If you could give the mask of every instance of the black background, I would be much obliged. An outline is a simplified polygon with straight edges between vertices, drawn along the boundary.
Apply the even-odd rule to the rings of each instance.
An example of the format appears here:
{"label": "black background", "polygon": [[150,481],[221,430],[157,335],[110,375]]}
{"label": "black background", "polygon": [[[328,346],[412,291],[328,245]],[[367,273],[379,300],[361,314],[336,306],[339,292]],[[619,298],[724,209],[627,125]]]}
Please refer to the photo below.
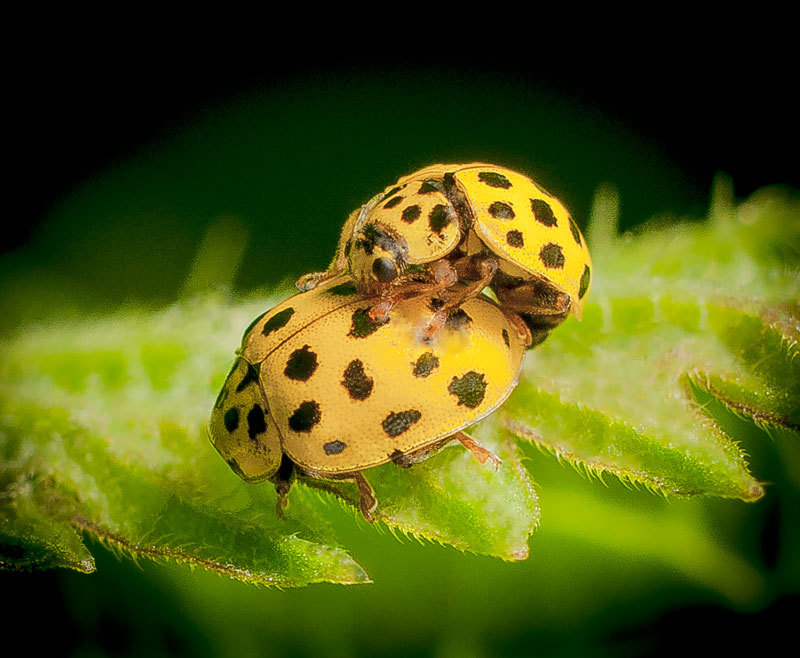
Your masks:
{"label": "black background", "polygon": [[[127,156],[202,112],[297,79],[313,86],[316,79],[340,75],[387,77],[397,73],[468,80],[475,70],[511,79],[518,85],[547,89],[590,112],[598,112],[663,149],[679,167],[690,188],[680,196],[704,205],[713,176],[720,171],[732,177],[738,197],[745,197],[760,186],[777,183],[798,185],[797,149],[795,57],[779,35],[754,40],[753,33],[725,35],[712,43],[702,33],[645,37],[627,45],[614,39],[581,46],[572,41],[569,48],[521,43],[496,53],[443,52],[421,56],[411,44],[394,56],[337,54],[321,42],[299,53],[271,42],[244,50],[229,50],[225,44],[164,45],[127,38],[106,38],[101,42],[70,40],[27,45],[29,52],[6,66],[7,162],[12,166],[8,188],[16,220],[7,224],[4,251],[25,242],[40,219],[78,184],[97,173],[121,166]],[[651,212],[688,209],[653,207]]]}

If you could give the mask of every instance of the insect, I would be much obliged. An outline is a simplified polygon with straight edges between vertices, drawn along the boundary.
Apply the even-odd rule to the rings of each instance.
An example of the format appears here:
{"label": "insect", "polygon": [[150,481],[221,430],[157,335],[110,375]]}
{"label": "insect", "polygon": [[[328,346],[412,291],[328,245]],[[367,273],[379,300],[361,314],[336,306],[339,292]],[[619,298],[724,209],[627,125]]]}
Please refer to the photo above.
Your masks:
{"label": "insect", "polygon": [[422,296],[398,300],[390,316],[375,321],[370,318],[369,309],[381,299],[358,292],[349,277],[340,277],[320,284],[315,290],[293,296],[256,319],[246,331],[238,356],[216,401],[209,424],[210,441],[239,477],[251,482],[272,480],[278,493],[277,512],[282,516],[294,473],[329,480],[352,480],[358,487],[361,512],[370,521],[377,506],[375,493],[363,475],[364,470],[390,462],[406,468],[423,460],[454,439],[470,450],[482,463],[500,461],[462,431],[494,411],[506,399],[516,384],[528,338],[496,303],[482,295],[469,298],[451,312],[435,338],[426,340],[420,335],[421,318],[430,313],[431,298]]}
{"label": "insect", "polygon": [[589,251],[579,229],[562,203],[526,176],[496,165],[473,163],[429,166],[398,180],[349,216],[341,235],[335,260],[327,272],[307,274],[296,283],[301,290],[311,289],[320,282],[349,271],[360,291],[381,295],[383,301],[373,308],[374,320],[388,313],[398,300],[419,295],[439,294],[445,303],[428,319],[426,332],[431,335],[441,326],[450,310],[489,285],[504,308],[518,314],[531,330],[535,346],[571,313],[579,317],[591,284],[592,268]]}

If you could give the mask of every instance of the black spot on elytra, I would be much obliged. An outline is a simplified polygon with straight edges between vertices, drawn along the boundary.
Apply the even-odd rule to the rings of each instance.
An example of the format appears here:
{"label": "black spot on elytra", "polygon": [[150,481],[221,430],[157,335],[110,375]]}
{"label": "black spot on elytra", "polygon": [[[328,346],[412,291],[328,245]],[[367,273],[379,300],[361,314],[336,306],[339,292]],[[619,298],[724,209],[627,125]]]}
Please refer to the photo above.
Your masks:
{"label": "black spot on elytra", "polygon": [[496,219],[509,220],[514,219],[515,214],[511,206],[505,202],[495,201],[489,207],[488,211],[491,216]]}
{"label": "black spot on elytra", "polygon": [[480,172],[478,175],[478,179],[485,184],[491,187],[496,188],[508,189],[512,187],[511,182],[502,174],[495,172]]}
{"label": "black spot on elytra", "polygon": [[458,308],[450,312],[446,321],[446,326],[455,330],[460,330],[466,328],[472,322],[472,318],[462,309]]}
{"label": "black spot on elytra", "polygon": [[341,453],[348,445],[339,440],[335,440],[324,444],[323,447],[324,452],[328,455],[337,455]]}
{"label": "black spot on elytra", "polygon": [[318,365],[317,354],[310,350],[310,345],[304,345],[303,347],[292,352],[287,361],[284,373],[288,378],[298,381],[306,381],[313,375]]}
{"label": "black spot on elytra", "polygon": [[560,269],[564,267],[565,259],[561,247],[554,243],[548,243],[541,248],[539,256],[541,261],[547,268],[554,269]]}
{"label": "black spot on elytra", "polygon": [[422,183],[418,191],[418,194],[429,194],[437,191],[441,191],[442,187],[441,183],[437,181],[433,180],[427,180]]}
{"label": "black spot on elytra", "polygon": [[302,402],[299,406],[293,413],[288,420],[289,427],[296,432],[309,432],[314,426],[320,422],[321,416],[319,404],[314,400]]}
{"label": "black spot on elytra", "polygon": [[452,219],[446,206],[442,204],[437,204],[433,209],[429,215],[429,225],[432,231],[438,234],[440,234],[445,227],[450,223]]}
{"label": "black spot on elytra", "polygon": [[224,426],[229,433],[233,433],[237,429],[239,425],[239,412],[237,408],[233,407],[226,411],[223,417]]}
{"label": "black spot on elytra", "polygon": [[345,257],[349,257],[352,247],[352,240],[347,240],[346,244],[345,242],[344,253]]}
{"label": "black spot on elytra", "polygon": [[263,433],[267,428],[264,412],[258,404],[255,404],[248,413],[247,417],[248,429],[248,435],[251,440],[254,440],[258,434]]}
{"label": "black spot on elytra", "polygon": [[397,186],[386,192],[383,198],[384,201],[388,199],[394,195],[401,190],[403,186]]}
{"label": "black spot on elytra", "polygon": [[510,348],[510,340],[508,332],[505,328],[502,331],[502,337],[504,342],[506,346]]}
{"label": "black spot on elytra", "polygon": [[384,209],[390,209],[395,207],[401,203],[404,197],[401,196],[395,196],[386,202],[383,206]]}
{"label": "black spot on elytra", "polygon": [[415,423],[421,418],[421,413],[417,410],[412,409],[400,412],[392,412],[386,417],[382,423],[383,430],[389,437],[395,437],[405,432]]}
{"label": "black spot on elytra", "polygon": [[239,393],[250,384],[258,383],[259,377],[260,364],[248,364],[246,372],[242,379],[235,389],[236,392]]}
{"label": "black spot on elytra", "polygon": [[484,375],[475,371],[470,371],[461,377],[454,377],[448,387],[448,391],[458,398],[458,405],[462,405],[472,408],[479,406],[483,400],[487,384],[484,380]]}
{"label": "black spot on elytra", "polygon": [[369,315],[370,307],[358,309],[353,313],[352,318],[351,330],[348,335],[355,338],[363,338],[370,335],[382,326],[388,323],[390,318],[388,316],[380,321],[373,321]]}
{"label": "black spot on elytra", "polygon": [[401,219],[405,222],[410,224],[420,217],[421,213],[421,209],[417,204],[408,206],[404,209],[401,215]]}
{"label": "black spot on elytra", "polygon": [[569,225],[571,233],[576,243],[580,246],[581,244],[581,234],[577,226],[571,216],[569,216]]}
{"label": "black spot on elytra", "polygon": [[445,302],[441,299],[437,297],[433,297],[429,301],[428,307],[434,312],[438,310],[444,306]]}
{"label": "black spot on elytra", "polygon": [[383,225],[375,224],[367,224],[360,230],[358,239],[355,246],[362,249],[368,255],[373,255],[376,246],[391,254],[396,261],[404,257],[407,247],[406,243],[404,239]]}
{"label": "black spot on elytra", "polygon": [[343,373],[343,379],[341,383],[345,388],[352,399],[359,400],[364,400],[369,397],[372,392],[374,384],[374,380],[366,375],[362,360],[357,359],[350,362]]}
{"label": "black spot on elytra", "polygon": [[345,283],[339,284],[330,288],[327,292],[330,294],[338,296],[349,296],[355,294],[357,291],[354,283]]}
{"label": "black spot on elytra", "polygon": [[582,299],[588,290],[591,279],[591,275],[590,268],[586,264],[579,285],[579,294],[578,292],[579,299]]}
{"label": "black spot on elytra", "polygon": [[414,364],[413,373],[414,377],[426,377],[430,375],[433,370],[439,366],[439,360],[437,356],[431,352],[424,352],[417,360]]}
{"label": "black spot on elytra", "polygon": [[540,223],[548,227],[552,227],[557,225],[557,220],[550,205],[542,199],[531,199],[531,208],[535,219]]}
{"label": "black spot on elytra", "polygon": [[520,248],[524,246],[524,242],[523,235],[519,230],[513,230],[508,232],[506,236],[508,244],[513,247]]}
{"label": "black spot on elytra", "polygon": [[273,316],[267,321],[262,329],[262,334],[266,336],[275,331],[282,328],[287,324],[294,313],[294,308],[289,307],[284,309]]}

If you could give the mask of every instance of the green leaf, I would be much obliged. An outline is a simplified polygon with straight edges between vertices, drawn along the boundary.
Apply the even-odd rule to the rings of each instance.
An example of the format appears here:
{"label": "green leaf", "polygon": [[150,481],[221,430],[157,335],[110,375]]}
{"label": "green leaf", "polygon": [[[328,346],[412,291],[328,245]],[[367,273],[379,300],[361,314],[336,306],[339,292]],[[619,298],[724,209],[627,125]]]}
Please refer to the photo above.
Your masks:
{"label": "green leaf", "polygon": [[210,446],[204,425],[229,359],[227,347],[255,310],[252,306],[229,309],[220,298],[207,298],[173,308],[160,315],[131,314],[78,325],[27,329],[3,351],[0,393],[0,435],[3,441],[3,495],[0,506],[4,542],[3,563],[10,568],[59,565],[90,571],[93,563],[78,533],[88,533],[120,553],[193,564],[249,582],[294,587],[315,582],[368,583],[365,572],[337,543],[325,518],[314,509],[313,501],[296,498],[293,518],[284,522],[275,515],[275,495],[269,486],[247,486],[236,477]]}
{"label": "green leaf", "polygon": [[[610,191],[601,192],[590,233],[596,276],[582,322],[570,319],[527,357],[521,383],[502,410],[470,431],[504,460],[500,469],[480,465],[459,446],[449,447],[424,463],[405,470],[389,464],[366,473],[380,502],[373,527],[508,560],[524,559],[541,514],[528,465],[520,456],[537,445],[592,473],[608,472],[662,494],[708,494],[751,501],[762,495],[762,487],[750,473],[743,450],[718,420],[720,405],[768,429],[798,436],[798,245],[799,203],[773,192],[736,207],[720,181],[708,222],[647,226],[635,237],[615,235],[616,200]],[[218,294],[198,293],[212,281],[234,271],[210,243],[204,245],[186,289],[199,295],[159,312],[124,309],[113,315],[28,325],[0,347],[0,567],[12,570],[61,566],[88,572],[94,563],[82,540],[86,534],[124,555],[187,563],[253,583],[287,587],[319,582],[364,583],[370,579],[342,545],[342,524],[367,526],[358,513],[355,484],[301,478],[292,489],[285,520],[275,515],[276,495],[272,484],[244,484],[211,447],[205,427],[245,326],[272,304],[262,299],[233,302]],[[241,254],[241,230],[222,247]]]}
{"label": "green leaf", "polygon": [[[126,555],[189,563],[249,582],[287,587],[317,582],[368,583],[368,576],[340,546],[317,491],[329,491],[358,506],[355,485],[302,478],[292,490],[285,521],[276,515],[276,493],[271,483],[245,484],[233,473],[209,443],[206,426],[214,400],[228,370],[243,328],[269,304],[227,304],[220,296],[204,296],[154,314],[130,312],[89,322],[27,328],[3,349],[0,382],[0,431],[6,453],[2,509],[5,565],[11,568],[60,565],[91,571],[92,562],[79,533],[85,533]],[[378,518],[389,530],[511,560],[527,556],[527,540],[538,519],[537,500],[526,471],[520,465],[514,444],[500,446],[490,432],[483,440],[506,460],[500,471],[481,465],[463,449],[449,448],[422,465],[402,470],[391,464],[368,473],[381,502]]]}
{"label": "green leaf", "polygon": [[644,227],[634,239],[615,236],[616,200],[611,190],[601,191],[591,232],[596,279],[581,325],[570,320],[527,359],[525,380],[502,409],[504,425],[522,439],[596,473],[609,472],[627,480],[670,495],[710,494],[752,501],[764,494],[761,485],[750,475],[743,450],[709,417],[702,416],[703,402],[695,392],[703,388],[754,422],[797,432],[800,392],[796,309],[776,305],[799,297],[800,287],[796,249],[775,250],[778,245],[798,245],[800,204],[784,200],[776,205],[772,196],[765,205],[773,212],[756,212],[749,203],[735,209],[719,188],[709,223]]}
{"label": "green leaf", "polygon": [[768,432],[786,432],[800,435],[800,335],[800,306],[780,308],[766,307],[758,314],[722,308],[714,309],[708,318],[719,338],[734,356],[742,371],[722,376],[699,370],[689,374],[687,384],[694,394],[700,388],[711,393],[733,412],[750,418]]}
{"label": "green leaf", "polygon": [[[522,465],[516,446],[511,440],[499,442],[497,423],[489,421],[478,425],[472,435],[503,460],[502,466],[497,469],[488,464],[482,465],[468,452],[455,443],[435,456],[409,469],[399,469],[392,463],[368,471],[369,482],[374,486],[380,504],[376,513],[377,519],[391,530],[468,551],[514,561],[528,557],[528,538],[539,524],[538,498],[529,475]],[[354,506],[358,507],[358,497],[353,486],[348,490],[342,485],[326,484],[324,488],[336,492]],[[324,486],[310,481],[311,486]]]}

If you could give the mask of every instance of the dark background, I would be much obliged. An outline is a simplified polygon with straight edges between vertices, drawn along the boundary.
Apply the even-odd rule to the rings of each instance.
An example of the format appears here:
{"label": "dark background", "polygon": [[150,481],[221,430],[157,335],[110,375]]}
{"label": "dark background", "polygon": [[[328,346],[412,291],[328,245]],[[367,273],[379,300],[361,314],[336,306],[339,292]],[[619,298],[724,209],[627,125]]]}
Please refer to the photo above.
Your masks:
{"label": "dark background", "polygon": [[[230,51],[226,46],[172,50],[162,44],[125,39],[94,44],[67,42],[9,67],[7,80],[7,163],[11,164],[10,194],[16,220],[7,225],[4,251],[25,242],[48,211],[93,175],[120,167],[127,159],[153,147],[198,117],[233,103],[310,88],[332,85],[345,97],[351,83],[360,91],[373,85],[378,98],[363,98],[366,109],[402,104],[421,90],[440,88],[442,95],[494,95],[503,122],[505,106],[520,100],[503,96],[510,88],[564,116],[565,127],[575,112],[584,118],[587,155],[599,144],[599,133],[614,131],[624,143],[618,147],[652,152],[637,165],[643,180],[636,181],[635,171],[615,171],[599,158],[594,174],[620,185],[632,215],[642,220],[657,212],[701,213],[714,175],[722,171],[733,178],[737,195],[744,197],[765,184],[799,183],[795,55],[780,34],[758,35],[754,29],[728,38],[701,33],[658,35],[628,44],[617,43],[613,35],[595,45],[518,43],[500,53],[453,52],[414,57],[415,46],[391,58],[370,52],[356,58],[325,50],[297,52],[265,42],[264,47]],[[570,194],[585,212],[590,191],[584,188]],[[573,179],[580,173],[564,166],[560,174]],[[399,164],[389,168],[398,176],[407,172]],[[361,101],[352,95],[348,100],[355,112]],[[445,123],[434,128],[446,133]]]}
{"label": "dark background", "polygon": [[[360,56],[340,55],[308,37],[288,48],[272,43],[267,34],[245,51],[220,43],[167,48],[149,39],[60,40],[55,43],[28,42],[8,61],[6,81],[6,162],[10,164],[2,269],[1,325],[52,311],[23,307],[13,298],[14,278],[32,271],[57,276],[60,304],[69,296],[98,309],[124,300],[168,302],[174,299],[205,231],[215,217],[232,212],[250,228],[250,241],[235,286],[246,291],[325,266],[346,213],[399,176],[435,161],[493,161],[529,172],[566,202],[584,228],[596,185],[610,181],[620,190],[623,229],[660,214],[698,219],[704,216],[713,179],[719,171],[731,177],[739,199],[768,184],[799,185],[795,46],[774,31],[755,39],[756,25],[742,25],[711,42],[705,32],[644,33],[633,43],[609,34],[591,45],[565,30],[555,42],[537,42],[535,31],[509,48],[464,47],[463,35],[441,53],[420,55],[411,41],[395,42],[400,53],[390,58],[375,52],[383,22],[364,35]],[[205,644],[212,633],[173,602],[180,598],[166,571],[146,564],[144,574],[93,545],[100,571],[91,577],[65,572],[2,576],[6,601],[29,601],[3,613],[9,628],[45,620],[52,632],[35,636],[35,643],[54,654],[86,651],[116,655],[154,652],[212,653]],[[531,646],[556,655],[603,646],[609,654],[674,653],[704,644],[717,650],[741,649],[745,638],[780,638],[784,616],[798,613],[797,595],[766,597],[751,608],[737,611],[694,588],[671,582],[643,598],[624,601],[583,627],[583,634],[506,629],[489,653],[524,655]],[[749,549],[756,563],[770,565],[777,541],[778,511],[764,503],[753,507]],[[404,592],[407,570],[393,563],[373,575]],[[470,558],[441,551],[416,555],[417,564]],[[420,656],[429,653],[426,638],[408,638]],[[366,538],[382,556],[388,537]],[[321,601],[339,601],[329,588],[319,588]],[[286,596],[312,603],[311,591]],[[53,279],[43,278],[43,306]],[[269,594],[276,609],[284,603],[278,592]],[[504,569],[475,560],[476,569]],[[653,611],[644,623],[640,609]]]}

